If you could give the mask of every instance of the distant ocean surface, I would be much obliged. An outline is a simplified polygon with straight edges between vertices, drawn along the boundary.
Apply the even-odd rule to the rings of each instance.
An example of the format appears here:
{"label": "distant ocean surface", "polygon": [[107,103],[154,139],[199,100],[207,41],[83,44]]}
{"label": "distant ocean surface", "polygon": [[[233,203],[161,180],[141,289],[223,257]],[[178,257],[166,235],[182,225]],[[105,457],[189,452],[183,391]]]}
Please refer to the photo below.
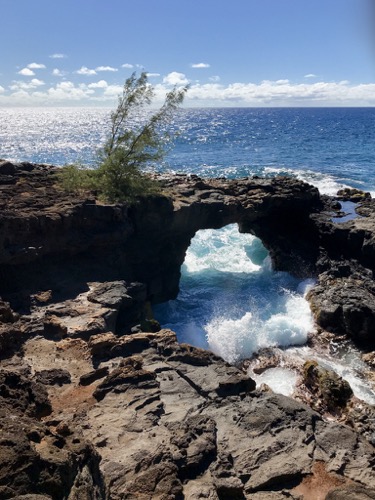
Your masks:
{"label": "distant ocean surface", "polygon": [[[225,176],[233,178],[255,175],[268,176],[283,174],[293,175],[318,187],[323,194],[335,194],[339,188],[346,186],[355,187],[375,193],[375,108],[213,108],[207,109],[180,109],[173,126],[179,133],[174,146],[157,170],[191,173],[209,177]],[[211,349],[232,363],[248,357],[263,347],[303,345],[313,328],[312,316],[303,294],[313,282],[313,277],[303,282],[285,273],[272,271],[267,253],[260,240],[251,235],[240,235],[236,225],[218,230],[199,231],[193,239],[182,268],[181,291],[177,300],[156,306],[154,313],[162,324],[175,329],[180,340]],[[16,108],[0,110],[0,158],[60,165],[78,161],[94,166],[96,149],[105,139],[110,110],[90,108]]]}
{"label": "distant ocean surface", "polygon": [[[375,192],[375,108],[227,108],[209,109],[181,109],[173,125],[180,133],[173,148],[159,168],[208,176],[219,176],[238,177],[252,175],[273,175],[285,173],[297,176],[317,186],[323,193],[334,194],[340,186],[347,185]],[[102,108],[1,108],[0,157],[13,160],[43,162],[59,165],[79,161],[86,164],[94,164],[96,150],[105,138],[110,110]]]}

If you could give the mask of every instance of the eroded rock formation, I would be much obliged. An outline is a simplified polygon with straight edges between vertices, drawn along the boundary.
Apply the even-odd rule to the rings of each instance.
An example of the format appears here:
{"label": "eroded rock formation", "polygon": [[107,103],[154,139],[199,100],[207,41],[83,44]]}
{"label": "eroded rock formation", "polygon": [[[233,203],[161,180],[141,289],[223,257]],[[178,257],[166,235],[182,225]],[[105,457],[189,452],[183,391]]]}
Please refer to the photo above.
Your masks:
{"label": "eroded rock formation", "polygon": [[[149,314],[149,302],[176,297],[181,262],[196,230],[238,223],[240,230],[258,235],[269,250],[275,267],[306,277],[320,272],[320,281],[310,297],[317,320],[326,329],[350,335],[371,347],[375,306],[372,299],[375,240],[373,201],[367,200],[361,208],[363,217],[339,225],[331,221],[335,206],[311,186],[292,179],[244,179],[234,181],[181,176],[160,178],[165,194],[141,200],[136,205],[101,205],[92,198],[70,197],[56,187],[53,167],[0,162],[0,397],[2,403],[0,453],[0,496],[7,499],[31,494],[31,498],[76,499],[219,499],[346,498],[375,495],[375,446],[351,428],[323,420],[317,412],[289,398],[255,390],[255,384],[247,375],[209,352],[176,342],[174,333],[165,329],[157,333]],[[367,296],[357,295],[359,289]]]}
{"label": "eroded rock formation", "polygon": [[68,196],[55,186],[55,170],[46,167],[21,164],[9,175],[0,176],[1,195],[0,216],[0,273],[4,289],[17,291],[22,288],[50,288],[57,280],[63,284],[74,274],[76,282],[103,279],[124,279],[145,283],[148,288],[148,297],[155,301],[161,301],[176,297],[181,266],[192,237],[201,228],[219,228],[231,223],[238,223],[240,231],[253,233],[260,237],[270,252],[276,268],[289,269],[302,275],[313,272],[318,253],[314,228],[308,216],[322,204],[316,188],[292,179],[285,178],[229,180],[221,179],[203,180],[193,176],[159,176],[165,195],[149,197],[130,207],[123,205],[102,205],[91,199]]}

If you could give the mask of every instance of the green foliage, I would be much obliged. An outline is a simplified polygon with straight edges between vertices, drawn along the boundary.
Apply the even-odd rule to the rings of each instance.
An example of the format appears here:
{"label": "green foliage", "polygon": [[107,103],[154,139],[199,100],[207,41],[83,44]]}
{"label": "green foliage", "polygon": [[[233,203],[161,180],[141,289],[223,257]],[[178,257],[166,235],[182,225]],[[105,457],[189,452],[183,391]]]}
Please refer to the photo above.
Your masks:
{"label": "green foliage", "polygon": [[166,95],[164,103],[161,108],[142,121],[138,119],[146,106],[150,105],[155,92],[148,82],[146,73],[142,73],[138,78],[134,72],[125,82],[122,93],[119,97],[117,109],[110,114],[110,131],[108,137],[103,146],[99,151],[99,166],[93,170],[71,165],[64,168],[60,177],[63,187],[70,191],[81,191],[87,189],[95,190],[101,197],[111,202],[131,200],[138,196],[149,194],[157,190],[157,185],[150,177],[142,173],[142,168],[160,161],[164,156],[172,136],[165,127],[172,119],[176,110],[183,101],[187,88],[179,89],[175,88]]}
{"label": "green foliage", "polygon": [[97,188],[97,184],[98,180],[97,171],[88,169],[81,165],[75,164],[67,165],[60,169],[57,175],[58,181],[64,190],[71,192],[81,193],[93,190]]}

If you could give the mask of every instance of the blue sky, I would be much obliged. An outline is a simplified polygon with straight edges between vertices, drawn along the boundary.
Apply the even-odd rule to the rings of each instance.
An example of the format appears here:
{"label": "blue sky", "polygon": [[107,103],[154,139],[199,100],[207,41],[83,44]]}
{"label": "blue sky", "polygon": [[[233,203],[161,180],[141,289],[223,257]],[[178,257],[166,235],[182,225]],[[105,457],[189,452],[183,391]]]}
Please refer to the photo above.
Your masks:
{"label": "blue sky", "polygon": [[0,0],[2,16],[2,42],[0,50],[0,106],[31,105],[35,106],[54,105],[113,106],[124,81],[133,71],[146,71],[159,99],[171,86],[191,84],[185,106],[337,106],[375,105],[375,11],[372,0],[104,0]]}

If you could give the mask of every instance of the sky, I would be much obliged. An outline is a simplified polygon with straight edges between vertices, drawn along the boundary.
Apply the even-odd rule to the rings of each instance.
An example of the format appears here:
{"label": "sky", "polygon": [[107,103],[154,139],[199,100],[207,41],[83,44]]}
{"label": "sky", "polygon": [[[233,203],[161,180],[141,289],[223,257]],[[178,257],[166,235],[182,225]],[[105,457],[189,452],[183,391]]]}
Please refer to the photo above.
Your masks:
{"label": "sky", "polygon": [[146,71],[155,91],[156,103],[174,86],[190,86],[184,105],[188,107],[216,106],[375,106],[375,0],[0,0],[2,19],[2,42],[0,46],[0,106],[113,106],[126,78],[134,72]]}

